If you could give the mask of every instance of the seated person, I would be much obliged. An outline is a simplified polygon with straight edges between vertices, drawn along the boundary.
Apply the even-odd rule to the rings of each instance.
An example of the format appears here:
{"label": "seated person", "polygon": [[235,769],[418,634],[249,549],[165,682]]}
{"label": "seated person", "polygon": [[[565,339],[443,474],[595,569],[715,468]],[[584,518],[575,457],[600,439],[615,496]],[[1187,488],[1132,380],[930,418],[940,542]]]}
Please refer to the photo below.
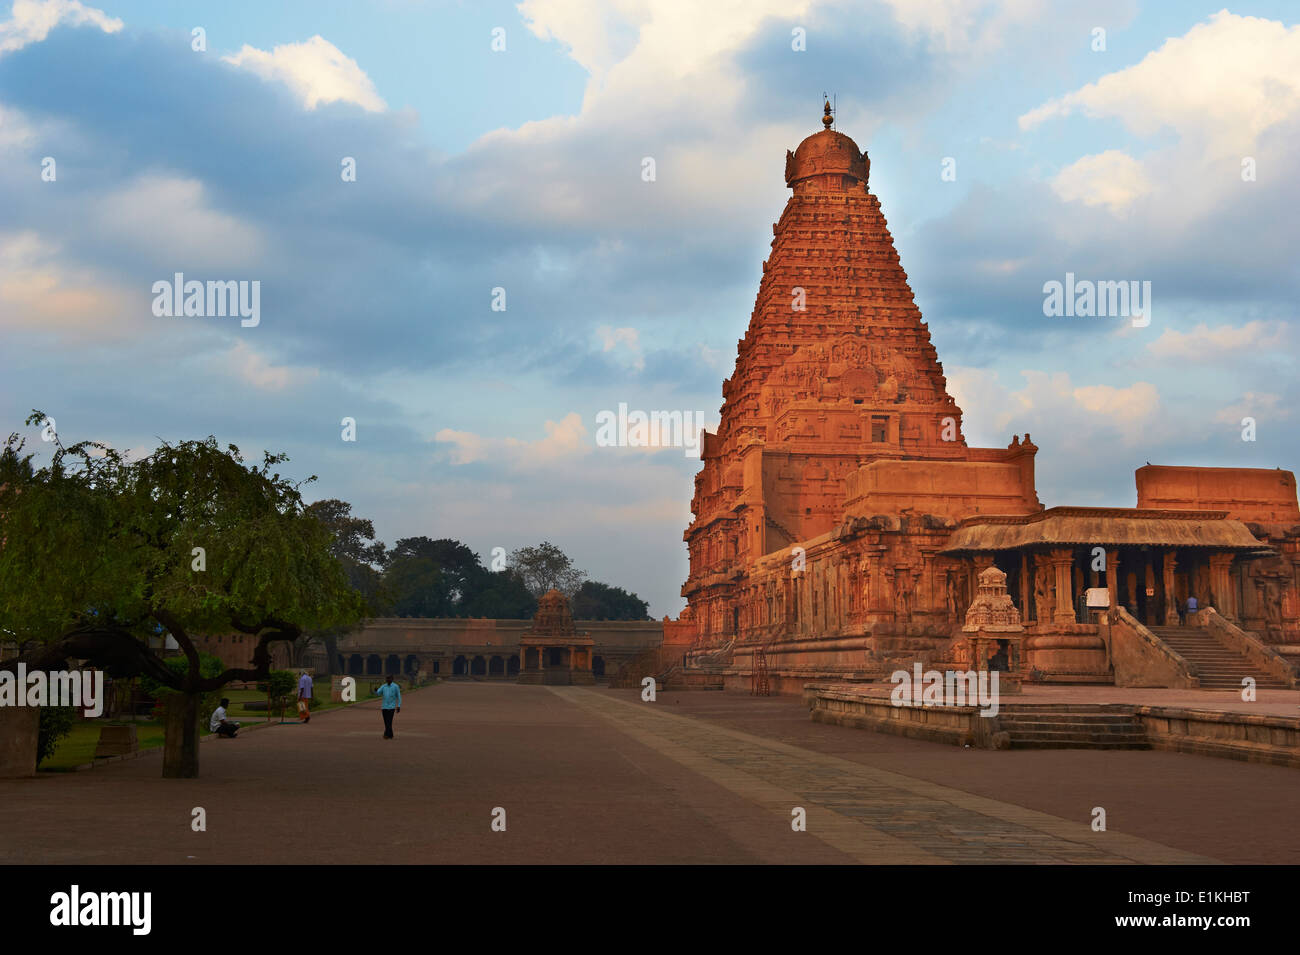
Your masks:
{"label": "seated person", "polygon": [[226,698],[222,698],[218,707],[213,711],[210,721],[210,730],[220,736],[235,738],[240,726],[240,722],[227,719],[227,709],[230,701]]}

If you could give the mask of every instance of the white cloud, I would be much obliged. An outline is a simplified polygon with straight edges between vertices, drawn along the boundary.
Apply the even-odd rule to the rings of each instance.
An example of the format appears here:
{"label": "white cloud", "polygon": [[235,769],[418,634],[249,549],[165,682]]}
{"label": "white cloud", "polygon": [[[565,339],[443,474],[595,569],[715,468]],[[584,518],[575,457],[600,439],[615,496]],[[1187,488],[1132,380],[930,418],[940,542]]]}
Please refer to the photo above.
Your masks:
{"label": "white cloud", "polygon": [[1151,187],[1140,161],[1119,150],[1108,150],[1099,154],[1083,157],[1061,171],[1051,183],[1054,190],[1063,201],[1080,201],[1089,206],[1103,205],[1116,214],[1124,214],[1135,200],[1148,193]]}
{"label": "white cloud", "polygon": [[237,54],[223,57],[225,62],[254,73],[263,79],[282,82],[299,98],[306,109],[312,110],[322,103],[347,102],[358,105],[368,111],[379,112],[387,109],[387,104],[379,95],[373,83],[356,62],[318,34],[304,42],[279,45],[267,52],[245,44]]}
{"label": "white cloud", "polygon": [[1216,421],[1231,425],[1241,425],[1243,418],[1250,417],[1257,420],[1261,418],[1284,419],[1290,417],[1290,409],[1283,405],[1281,395],[1262,392],[1246,392],[1239,401],[1220,410],[1215,417]]}
{"label": "white cloud", "polygon": [[260,391],[283,391],[291,385],[317,379],[319,372],[315,369],[299,369],[273,364],[243,341],[238,341],[225,357],[225,364],[245,382]]}
{"label": "white cloud", "polygon": [[1241,326],[1223,325],[1211,328],[1205,323],[1198,324],[1189,333],[1168,329],[1146,347],[1149,352],[1157,357],[1187,361],[1219,362],[1225,354],[1249,351],[1264,355],[1272,352],[1283,346],[1287,338],[1287,327],[1282,323],[1251,321]]}
{"label": "white cloud", "polygon": [[1080,110],[1091,118],[1119,118],[1132,132],[1149,137],[1171,126],[1180,136],[1215,157],[1250,155],[1262,133],[1300,111],[1300,25],[1288,28],[1281,22],[1235,15],[1223,10],[1179,37],[1172,38],[1133,66],[1106,75],[1097,81],[1021,115],[1019,125],[1024,130]]}
{"label": "white cloud", "polygon": [[123,292],[89,270],[73,267],[60,257],[60,247],[30,230],[18,233],[0,234],[0,328],[44,332],[75,340],[125,338],[137,332],[132,322],[122,320],[129,314]]}
{"label": "white cloud", "polygon": [[162,266],[183,270],[203,267],[246,266],[258,260],[265,249],[257,228],[207,206],[204,185],[198,180],[147,175],[134,181],[119,191],[94,201],[90,207],[89,224],[100,231],[109,245],[125,245],[155,256]]}
{"label": "white cloud", "polygon": [[1124,387],[1105,385],[1075,385],[1067,372],[1048,373],[1030,370],[1022,371],[1025,387],[1012,391],[1000,383],[995,372],[983,369],[946,367],[949,390],[964,411],[963,430],[971,445],[1004,446],[1014,425],[1016,432],[1030,431],[1069,437],[1074,445],[1084,448],[1093,442],[1118,439],[1127,447],[1151,440],[1149,429],[1160,413],[1159,391],[1151,382],[1136,382]]}
{"label": "white cloud", "polygon": [[602,325],[595,330],[602,340],[604,352],[611,352],[621,345],[631,354],[634,367],[638,370],[644,370],[645,363],[637,329],[630,327],[613,328],[607,325]]}
{"label": "white cloud", "polygon": [[75,26],[92,25],[109,34],[119,32],[124,27],[123,20],[109,16],[97,8],[86,6],[76,0],[14,0],[10,18],[0,23],[0,55],[18,50],[30,44],[45,40],[52,29],[61,24]]}
{"label": "white cloud", "polygon": [[435,436],[435,441],[452,445],[450,450],[452,463],[459,465],[480,461],[503,462],[514,467],[531,467],[587,453],[591,446],[585,441],[586,429],[580,416],[575,412],[571,412],[558,422],[550,420],[545,421],[546,437],[531,441],[514,438],[489,438],[470,432],[441,429]]}

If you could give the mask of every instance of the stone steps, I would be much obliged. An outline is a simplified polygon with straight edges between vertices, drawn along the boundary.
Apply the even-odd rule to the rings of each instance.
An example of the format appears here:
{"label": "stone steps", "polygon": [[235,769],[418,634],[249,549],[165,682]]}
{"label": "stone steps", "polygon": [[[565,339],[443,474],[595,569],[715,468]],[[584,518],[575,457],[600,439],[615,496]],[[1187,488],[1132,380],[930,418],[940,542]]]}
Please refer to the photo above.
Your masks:
{"label": "stone steps", "polygon": [[1064,708],[1047,712],[1036,712],[1028,708],[1000,715],[999,728],[1010,735],[1011,749],[1150,749],[1150,744],[1142,725],[1129,714],[1106,713],[1082,707],[1075,711]]}
{"label": "stone steps", "polygon": [[1244,677],[1253,677],[1258,688],[1285,689],[1288,685],[1278,678],[1260,671],[1252,665],[1246,656],[1222,644],[1207,631],[1199,628],[1161,626],[1148,628],[1155,636],[1185,659],[1197,670],[1202,689],[1240,689]]}

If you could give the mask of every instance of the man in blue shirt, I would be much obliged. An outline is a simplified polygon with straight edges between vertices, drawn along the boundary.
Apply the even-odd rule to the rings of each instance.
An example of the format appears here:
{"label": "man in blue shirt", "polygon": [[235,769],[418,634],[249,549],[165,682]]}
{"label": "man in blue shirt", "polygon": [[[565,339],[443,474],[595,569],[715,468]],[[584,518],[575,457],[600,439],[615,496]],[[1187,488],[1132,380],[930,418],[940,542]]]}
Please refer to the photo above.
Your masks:
{"label": "man in blue shirt", "polygon": [[386,683],[379,686],[373,693],[381,696],[381,711],[385,726],[384,738],[390,739],[394,738],[392,726],[395,712],[400,712],[401,702],[400,686],[394,682],[392,674],[386,676]]}
{"label": "man in blue shirt", "polygon": [[307,672],[302,670],[298,686],[298,711],[304,723],[308,723],[310,719],[310,705],[313,695],[313,680]]}

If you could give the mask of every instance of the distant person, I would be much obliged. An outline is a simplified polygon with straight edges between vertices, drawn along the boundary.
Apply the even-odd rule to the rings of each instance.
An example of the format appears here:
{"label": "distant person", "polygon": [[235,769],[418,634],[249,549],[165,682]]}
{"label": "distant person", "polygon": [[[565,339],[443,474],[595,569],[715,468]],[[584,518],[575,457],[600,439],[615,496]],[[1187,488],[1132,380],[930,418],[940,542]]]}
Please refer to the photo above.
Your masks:
{"label": "distant person", "polygon": [[310,702],[313,696],[313,681],[311,676],[303,669],[298,684],[298,691],[297,706],[299,714],[305,724],[310,722]]}
{"label": "distant person", "polygon": [[235,738],[241,724],[237,721],[229,720],[227,716],[227,709],[230,702],[228,698],[222,698],[218,707],[214,710],[210,719],[210,730],[220,736],[231,738]]}
{"label": "distant person", "polygon": [[1189,618],[1193,617],[1198,611],[1198,605],[1197,598],[1193,595],[1189,595],[1186,605],[1186,616]]}
{"label": "distant person", "polygon": [[386,676],[386,681],[373,692],[381,696],[381,713],[385,724],[384,738],[389,739],[394,738],[393,729],[393,718],[395,712],[400,712],[401,702],[400,686],[394,682],[392,674]]}
{"label": "distant person", "polygon": [[1176,611],[1179,621],[1179,626],[1185,626],[1187,618],[1187,607],[1181,602],[1175,601]]}

